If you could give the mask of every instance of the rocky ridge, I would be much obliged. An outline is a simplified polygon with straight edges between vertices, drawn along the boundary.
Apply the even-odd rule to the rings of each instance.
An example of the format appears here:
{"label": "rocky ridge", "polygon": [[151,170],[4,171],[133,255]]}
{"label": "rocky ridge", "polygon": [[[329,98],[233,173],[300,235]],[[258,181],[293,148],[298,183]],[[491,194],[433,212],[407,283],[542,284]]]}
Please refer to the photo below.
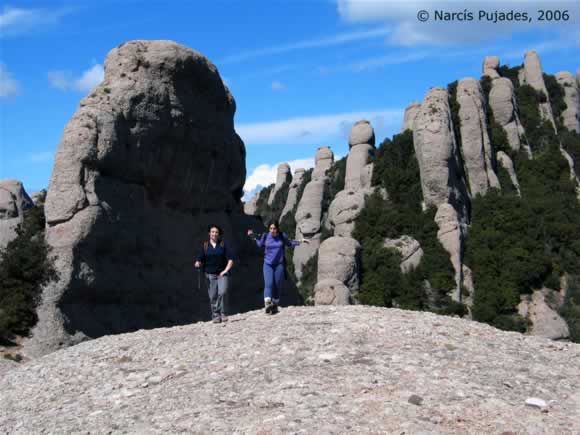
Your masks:
{"label": "rocky ridge", "polygon": [[9,433],[178,433],[223,432],[232,433],[374,433],[378,432],[433,433],[548,433],[571,434],[580,432],[580,375],[577,369],[580,358],[580,345],[499,331],[487,325],[444,316],[393,309],[354,306],[348,307],[291,307],[272,317],[256,311],[233,316],[228,324],[202,323],[103,337],[40,358],[5,373],[0,382],[0,428]]}

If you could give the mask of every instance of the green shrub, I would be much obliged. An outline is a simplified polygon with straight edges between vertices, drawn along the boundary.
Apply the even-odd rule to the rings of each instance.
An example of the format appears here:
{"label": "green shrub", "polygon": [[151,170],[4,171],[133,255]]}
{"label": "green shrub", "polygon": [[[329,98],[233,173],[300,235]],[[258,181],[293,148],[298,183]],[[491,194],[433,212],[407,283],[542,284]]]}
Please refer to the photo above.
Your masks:
{"label": "green shrub", "polygon": [[580,246],[577,242],[580,238],[580,208],[576,199],[573,184],[570,180],[567,163],[560,153],[557,142],[545,143],[543,151],[538,150],[532,160],[520,153],[515,160],[522,194],[522,198],[492,190],[485,197],[478,196],[472,202],[472,224],[466,246],[465,261],[473,271],[475,294],[472,313],[476,320],[486,322],[503,329],[522,330],[526,325],[516,314],[516,307],[520,300],[520,295],[542,287],[557,288],[559,275],[565,272],[576,274],[580,273]]}
{"label": "green shrub", "polygon": [[543,73],[543,76],[547,91],[550,98],[550,103],[552,110],[553,115],[557,128],[560,129],[563,127],[563,112],[566,110],[567,106],[565,102],[565,91],[563,87],[559,84],[555,76]]}
{"label": "green shrub", "polygon": [[572,342],[580,343],[580,276],[577,275],[569,277],[569,287],[564,301],[559,311],[560,315],[564,318],[568,325],[570,333],[570,338]]}
{"label": "green shrub", "polygon": [[314,288],[316,284],[317,280],[317,274],[318,252],[307,261],[303,268],[300,284],[298,287],[298,291],[307,305],[313,305]]}
{"label": "green shrub", "polygon": [[0,253],[0,336],[9,337],[14,334],[21,335],[27,335],[29,331],[37,322],[36,307],[39,301],[42,286],[51,280],[56,279],[56,274],[49,256],[50,251],[44,240],[44,210],[42,205],[25,211],[24,220],[16,229],[17,237],[7,245],[6,249]]}
{"label": "green shrub", "polygon": [[562,146],[568,153],[573,159],[577,174],[580,172],[580,134],[574,131],[569,131],[563,128],[559,135],[561,140]]}
{"label": "green shrub", "polygon": [[542,91],[537,91],[529,85],[521,85],[516,90],[516,96],[518,104],[520,120],[525,130],[527,140],[533,152],[542,152],[551,144],[558,142],[555,132],[550,122],[542,119],[538,105],[547,101],[546,95]]}
{"label": "green shrub", "polygon": [[510,67],[506,65],[502,65],[498,68],[498,72],[501,77],[505,77],[510,79],[515,89],[519,86],[519,80],[518,76],[519,74],[519,70],[524,66],[522,65],[514,67]]}
{"label": "green shrub", "polygon": [[499,151],[503,151],[511,157],[513,157],[511,148],[505,130],[495,121],[492,108],[489,102],[489,96],[492,86],[492,79],[488,76],[483,76],[480,82],[486,103],[486,110],[488,133],[494,154]]}

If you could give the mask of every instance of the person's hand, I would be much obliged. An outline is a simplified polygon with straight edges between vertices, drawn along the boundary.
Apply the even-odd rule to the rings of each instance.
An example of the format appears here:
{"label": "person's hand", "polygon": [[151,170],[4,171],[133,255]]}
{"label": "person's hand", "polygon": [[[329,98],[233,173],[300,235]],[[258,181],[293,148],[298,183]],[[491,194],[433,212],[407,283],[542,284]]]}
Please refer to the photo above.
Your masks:
{"label": "person's hand", "polygon": [[224,270],[225,271],[223,271],[218,275],[221,277],[225,276],[225,274],[226,276],[228,272]]}
{"label": "person's hand", "polygon": [[251,235],[252,237],[254,233],[252,229],[250,229],[247,231],[247,235],[251,237]]}
{"label": "person's hand", "polygon": [[194,264],[195,268],[199,268],[201,267],[201,263],[200,261],[196,261]]}
{"label": "person's hand", "polygon": [[303,239],[299,242],[303,243],[308,244],[310,243],[310,241],[306,239]]}

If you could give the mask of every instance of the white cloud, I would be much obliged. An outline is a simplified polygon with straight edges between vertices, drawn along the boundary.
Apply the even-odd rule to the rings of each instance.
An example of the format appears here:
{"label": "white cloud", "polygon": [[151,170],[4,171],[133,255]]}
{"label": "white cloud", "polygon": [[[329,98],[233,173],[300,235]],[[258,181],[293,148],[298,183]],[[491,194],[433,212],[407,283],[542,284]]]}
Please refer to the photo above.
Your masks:
{"label": "white cloud", "polygon": [[20,86],[16,80],[14,80],[9,72],[3,64],[0,64],[0,98],[7,98],[18,95],[20,92]]}
{"label": "white cloud", "polygon": [[104,69],[101,64],[97,64],[85,71],[79,79],[75,81],[75,86],[77,90],[84,91],[90,91],[96,86],[104,80]]}
{"label": "white cloud", "polygon": [[391,127],[398,129],[403,119],[404,109],[390,109],[392,110],[357,112],[293,118],[268,122],[237,124],[236,130],[247,145],[285,145],[321,143],[333,139],[343,139],[347,137],[353,123],[361,119],[368,119],[375,127]]}
{"label": "white cloud", "polygon": [[343,45],[349,43],[363,40],[374,39],[388,35],[390,30],[384,27],[362,31],[356,31],[329,36],[316,39],[312,38],[296,42],[246,51],[233,55],[227,56],[216,63],[219,64],[226,64],[235,63],[266,56],[281,54],[293,51],[326,47]]}
{"label": "white cloud", "polygon": [[[244,188],[245,193],[244,197],[246,201],[248,200],[263,187],[268,186],[276,181],[277,171],[277,166],[284,162],[279,162],[272,165],[264,164],[257,166],[247,178]],[[290,165],[292,173],[294,173],[296,169],[301,168],[308,169],[314,167],[314,158],[306,158],[304,159],[298,159],[286,162]]]}
{"label": "white cloud", "polygon": [[74,78],[70,72],[64,71],[52,71],[48,73],[48,77],[50,84],[54,87],[63,91],[72,90],[87,92],[91,90],[104,80],[104,70],[102,64],[96,64],[82,73],[80,77]]}
{"label": "white cloud", "polygon": [[287,89],[287,87],[282,83],[278,81],[273,81],[271,85],[272,90],[277,91],[286,91]]}
{"label": "white cloud", "polygon": [[[384,0],[380,1],[358,0],[337,0],[338,13],[346,21],[355,23],[370,22],[383,22],[394,26],[393,31],[389,36],[389,42],[394,45],[405,46],[462,45],[496,39],[500,36],[508,36],[516,32],[529,31],[539,28],[550,28],[568,35],[577,25],[576,18],[580,13],[580,2],[562,1],[549,1],[549,10],[568,10],[572,19],[567,22],[541,22],[537,20],[537,9],[548,9],[546,2],[522,0],[493,1],[469,0],[450,0],[443,2],[436,0],[416,0],[412,1]],[[496,22],[478,19],[479,10],[493,14],[495,12],[526,12],[533,22],[500,21]],[[472,12],[474,16],[472,21],[434,21],[435,10],[451,12]],[[418,21],[417,15],[420,10],[426,10],[431,16],[427,22]]]}
{"label": "white cloud", "polygon": [[42,26],[58,24],[61,17],[71,12],[71,8],[61,8],[56,10],[42,9],[28,9],[5,6],[3,11],[0,15],[0,37],[5,37],[14,36],[38,30]]}

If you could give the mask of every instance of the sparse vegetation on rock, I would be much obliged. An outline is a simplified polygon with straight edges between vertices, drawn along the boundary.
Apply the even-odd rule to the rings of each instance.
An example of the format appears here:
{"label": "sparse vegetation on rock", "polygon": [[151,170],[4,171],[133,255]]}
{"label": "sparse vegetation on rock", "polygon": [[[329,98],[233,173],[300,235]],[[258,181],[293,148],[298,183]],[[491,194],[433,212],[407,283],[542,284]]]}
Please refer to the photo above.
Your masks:
{"label": "sparse vegetation on rock", "polygon": [[0,254],[0,337],[9,337],[13,335],[27,335],[37,320],[36,309],[41,292],[41,287],[50,280],[57,278],[50,257],[50,250],[45,242],[44,235],[45,222],[43,205],[39,205],[24,212],[24,220],[16,229],[17,235]]}

